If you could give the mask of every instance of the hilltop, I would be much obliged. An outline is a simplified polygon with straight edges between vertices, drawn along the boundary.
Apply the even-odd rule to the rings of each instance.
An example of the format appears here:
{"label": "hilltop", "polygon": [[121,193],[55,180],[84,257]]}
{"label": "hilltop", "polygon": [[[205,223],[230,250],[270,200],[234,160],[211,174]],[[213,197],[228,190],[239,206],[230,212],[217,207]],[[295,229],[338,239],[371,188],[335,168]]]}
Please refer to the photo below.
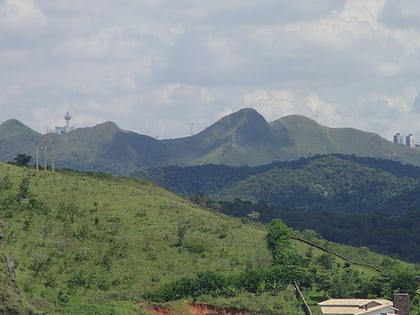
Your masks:
{"label": "hilltop", "polygon": [[[28,314],[30,309],[35,314],[141,314],[148,303],[169,303],[170,307],[180,310],[178,300],[198,300],[216,305],[270,314],[303,314],[295,295],[293,282],[299,284],[313,306],[324,294],[339,295],[370,294],[389,295],[394,290],[405,290],[413,294],[416,288],[411,281],[400,282],[406,275],[413,279],[416,266],[360,249],[339,246],[320,239],[313,232],[307,231],[301,235],[290,230],[279,222],[274,222],[268,229],[259,223],[233,218],[205,208],[173,194],[149,182],[127,178],[115,177],[101,173],[55,172],[36,172],[32,169],[0,164],[0,215],[4,228],[4,237],[0,257],[7,255],[14,261],[17,288],[16,305],[5,304],[7,314]],[[303,237],[328,248],[327,252],[290,238],[291,235]],[[10,281],[4,275],[5,259],[0,259],[0,281]],[[376,265],[381,270],[372,269],[369,265]],[[267,242],[269,233],[274,240]],[[325,279],[326,269],[330,277]]]}
{"label": "hilltop", "polygon": [[420,153],[415,149],[410,149],[390,142],[375,134],[350,128],[331,128],[323,126],[306,117],[297,115],[287,116],[268,123],[255,109],[246,108],[224,117],[199,133],[192,136],[182,138],[159,140],[152,137],[121,129],[114,122],[106,122],[92,127],[76,129],[63,135],[51,134],[41,135],[15,120],[8,121],[0,125],[0,161],[11,161],[17,154],[22,153],[35,157],[36,145],[43,152],[45,147],[48,155],[48,163],[52,163],[53,143],[56,167],[87,171],[99,171],[122,175],[126,175],[138,169],[160,166],[173,165],[186,166],[208,164],[221,164],[233,166],[247,165],[256,166],[278,161],[292,160],[317,154],[325,154],[338,153],[389,159],[420,165]]}

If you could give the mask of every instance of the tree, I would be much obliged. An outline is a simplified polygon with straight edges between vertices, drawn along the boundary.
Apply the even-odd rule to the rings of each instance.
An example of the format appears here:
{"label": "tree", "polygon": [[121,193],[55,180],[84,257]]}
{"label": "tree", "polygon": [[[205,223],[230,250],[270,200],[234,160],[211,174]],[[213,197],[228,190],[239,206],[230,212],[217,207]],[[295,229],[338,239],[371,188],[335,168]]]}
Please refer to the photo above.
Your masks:
{"label": "tree", "polygon": [[15,158],[13,159],[17,162],[14,163],[19,166],[27,166],[30,161],[32,157],[30,155],[22,154],[17,154]]}
{"label": "tree", "polygon": [[331,256],[331,254],[327,254],[326,253],[322,254],[316,258],[316,262],[323,268],[327,270],[331,269],[333,266],[334,259]]}
{"label": "tree", "polygon": [[290,230],[280,219],[275,219],[271,221],[268,227],[267,242],[268,249],[272,252],[273,256],[274,257],[277,250],[282,248],[286,248],[290,246]]}
{"label": "tree", "polygon": [[267,245],[272,254],[275,265],[294,266],[301,266],[307,264],[307,259],[306,259],[298,254],[295,249],[290,242],[290,237],[291,231],[280,219],[275,219],[271,221],[268,227],[267,241]]}

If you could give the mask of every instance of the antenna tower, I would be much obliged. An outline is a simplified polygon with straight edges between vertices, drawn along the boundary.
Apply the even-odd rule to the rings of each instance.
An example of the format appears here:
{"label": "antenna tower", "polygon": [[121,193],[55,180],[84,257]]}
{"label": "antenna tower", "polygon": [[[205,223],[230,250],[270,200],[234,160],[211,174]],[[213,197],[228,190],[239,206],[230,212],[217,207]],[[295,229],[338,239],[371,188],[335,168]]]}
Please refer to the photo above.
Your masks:
{"label": "antenna tower", "polygon": [[191,137],[194,133],[194,123],[189,123],[188,126],[189,124],[190,132]]}

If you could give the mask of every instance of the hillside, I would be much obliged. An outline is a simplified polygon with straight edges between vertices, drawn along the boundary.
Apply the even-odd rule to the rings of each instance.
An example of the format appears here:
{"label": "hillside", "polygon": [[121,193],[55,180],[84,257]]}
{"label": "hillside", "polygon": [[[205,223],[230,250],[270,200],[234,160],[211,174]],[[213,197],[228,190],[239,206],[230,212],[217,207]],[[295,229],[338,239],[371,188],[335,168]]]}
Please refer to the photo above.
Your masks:
{"label": "hillside", "polygon": [[19,153],[34,152],[35,144],[41,135],[23,124],[19,121],[14,119],[10,119],[1,124],[0,125],[0,161],[13,161],[14,157]]}
{"label": "hillside", "polygon": [[295,159],[304,156],[308,156],[316,154],[328,154],[332,153],[353,154],[360,156],[384,158],[388,158],[394,155],[401,156],[405,152],[404,147],[396,146],[390,142],[373,133],[366,132],[352,128],[332,128],[320,125],[314,121],[306,117],[298,115],[291,115],[279,119],[269,124],[276,129],[281,128],[286,129],[293,138],[293,146],[289,146],[284,153],[291,159]]}
{"label": "hillside", "polygon": [[[239,167],[234,167],[222,165],[207,165],[184,167],[171,166],[146,169],[132,173],[133,176],[149,180],[178,194],[185,196],[190,196],[196,194],[202,194],[217,201],[231,201],[238,199],[254,202],[262,201],[285,208],[303,208],[313,211],[320,211],[333,209],[337,212],[352,213],[366,213],[378,211],[391,213],[402,209],[396,205],[404,199],[407,209],[415,205],[414,193],[420,183],[420,168],[391,161],[371,158],[364,158],[347,155],[336,154],[332,155],[319,155],[292,161],[276,162],[256,167],[243,166]],[[413,195],[412,199],[407,197]]]}
{"label": "hillside", "polygon": [[270,258],[267,250],[260,246],[265,234],[264,229],[243,225],[237,220],[209,212],[188,202],[149,183],[137,180],[114,178],[107,175],[68,173],[39,173],[6,165],[0,164],[1,199],[0,218],[4,222],[5,230],[4,247],[16,263],[16,276],[20,292],[36,307],[51,314],[109,314],[112,310],[117,314],[137,314],[135,302],[140,300],[144,292],[182,275],[187,276],[207,269],[222,271],[240,270],[246,265],[269,264]]}
{"label": "hillside", "polygon": [[[312,229],[331,240],[356,246],[366,246],[380,252],[420,263],[420,252],[417,248],[420,234],[420,226],[412,224],[413,218],[417,217],[420,206],[418,195],[420,188],[420,168],[387,160],[336,154],[334,155],[322,155],[285,162],[278,162],[256,167],[235,167],[212,165],[153,168],[133,173],[133,175],[152,181],[178,194],[187,196],[196,201],[231,215],[245,217],[254,210],[260,214],[259,221],[268,222],[275,218],[280,218],[292,227],[300,230]],[[385,224],[394,228],[392,233],[386,232],[380,227]],[[406,239],[404,243],[397,242],[402,238]]]}
{"label": "hillside", "polygon": [[2,139],[15,137],[24,136],[35,136],[39,135],[39,134],[23,124],[19,121],[14,119],[11,119],[6,121],[0,125],[0,138]]}
{"label": "hillside", "polygon": [[[284,208],[304,208],[308,211],[319,211],[332,210],[337,212],[354,213],[364,213],[384,210],[382,206],[390,200],[405,192],[412,190],[420,183],[418,179],[406,177],[399,177],[384,171],[378,170],[350,161],[331,156],[325,156],[314,159],[304,166],[298,169],[276,168],[249,177],[244,180],[236,182],[228,187],[209,196],[216,199],[232,201],[237,198],[254,202],[261,200],[270,204],[274,204]],[[388,209],[393,212],[400,211],[400,209]]]}
{"label": "hillside", "polygon": [[[351,287],[344,283],[339,287],[317,285],[316,275],[321,276],[323,268],[319,263],[325,253],[298,241],[282,242],[278,252],[286,253],[304,268],[291,273],[292,267],[270,252],[266,239],[267,229],[259,224],[232,218],[203,208],[145,181],[113,177],[105,174],[61,172],[39,172],[0,163],[0,215],[4,228],[2,255],[8,254],[14,261],[17,287],[20,294],[16,299],[20,308],[12,314],[27,314],[29,309],[50,314],[133,314],[144,313],[144,303],[168,302],[170,307],[178,307],[174,299],[200,300],[214,304],[274,314],[303,314],[295,297],[290,280],[299,283],[306,294],[322,299],[323,292],[336,295],[368,294],[362,287]],[[350,264],[343,269],[346,260],[332,256],[327,259],[334,267],[329,272],[339,281],[351,281],[345,277],[351,274],[352,283],[369,283],[373,281],[386,281],[393,290],[402,273],[413,274],[415,266],[365,251],[361,254],[356,250],[330,245],[331,249],[343,253],[352,259],[394,270],[390,279],[386,271],[382,276],[368,267]],[[288,236],[290,232],[282,225],[274,224],[271,228]],[[189,297],[187,283],[201,288]],[[399,289],[415,292],[416,288],[409,282]],[[8,281],[4,274],[4,267],[0,264],[1,281]],[[370,293],[386,295],[392,292],[380,290]],[[219,280],[217,287],[202,286]],[[255,280],[234,282],[242,277]],[[324,242],[308,234],[313,241]],[[347,291],[338,291],[345,286]],[[269,285],[261,286],[266,280]],[[273,267],[273,257],[277,264]],[[307,272],[311,268],[318,271]]]}
{"label": "hillside", "polygon": [[[4,250],[0,239],[0,314],[5,315],[24,314],[28,314],[32,311],[32,314],[36,314],[35,308],[28,303],[25,299],[21,297],[16,287],[13,268],[13,262],[8,254]],[[4,232],[2,229],[0,233]]]}
{"label": "hillside", "polygon": [[295,115],[284,117],[272,122],[268,122],[254,109],[246,108],[221,119],[197,134],[189,137],[161,140],[120,129],[114,122],[106,122],[93,127],[81,128],[59,136],[54,134],[41,135],[13,119],[0,125],[0,161],[11,161],[19,152],[35,157],[37,144],[42,156],[47,152],[47,162],[51,165],[53,152],[56,167],[85,171],[101,171],[115,174],[126,175],[138,169],[161,166],[174,165],[184,166],[210,164],[221,164],[233,166],[248,165],[253,166],[266,164],[279,160],[292,160],[317,154],[343,153],[367,157],[385,158],[420,165],[420,154],[418,150],[406,148],[400,145],[395,145],[375,134],[349,128],[331,128],[322,126],[307,117]]}

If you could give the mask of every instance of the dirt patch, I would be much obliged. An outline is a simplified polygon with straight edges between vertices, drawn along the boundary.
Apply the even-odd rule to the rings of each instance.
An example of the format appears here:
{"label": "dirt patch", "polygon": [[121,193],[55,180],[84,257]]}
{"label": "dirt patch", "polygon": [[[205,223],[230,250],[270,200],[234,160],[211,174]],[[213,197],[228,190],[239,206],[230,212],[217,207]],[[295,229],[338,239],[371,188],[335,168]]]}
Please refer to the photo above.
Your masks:
{"label": "dirt patch", "polygon": [[[185,307],[186,307],[185,311],[187,311],[193,315],[244,315],[246,311],[232,308],[218,307],[211,305],[207,303],[203,303],[195,302],[197,303],[188,302],[184,302]],[[163,307],[154,306],[146,305],[142,305],[147,311],[155,315],[175,315],[179,313],[178,311]]]}

